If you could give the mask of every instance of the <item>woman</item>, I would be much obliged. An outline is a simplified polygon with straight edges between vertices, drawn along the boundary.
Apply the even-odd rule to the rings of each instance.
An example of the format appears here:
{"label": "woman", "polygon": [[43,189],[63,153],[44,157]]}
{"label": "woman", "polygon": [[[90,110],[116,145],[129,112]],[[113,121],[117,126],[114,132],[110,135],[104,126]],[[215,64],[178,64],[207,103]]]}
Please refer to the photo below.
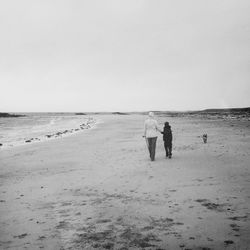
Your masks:
{"label": "woman", "polygon": [[154,118],[154,114],[153,112],[149,112],[149,118],[145,121],[144,126],[144,137],[146,138],[146,142],[148,147],[151,161],[154,161],[155,159],[155,153],[157,137],[157,131],[162,132],[158,125],[157,121]]}

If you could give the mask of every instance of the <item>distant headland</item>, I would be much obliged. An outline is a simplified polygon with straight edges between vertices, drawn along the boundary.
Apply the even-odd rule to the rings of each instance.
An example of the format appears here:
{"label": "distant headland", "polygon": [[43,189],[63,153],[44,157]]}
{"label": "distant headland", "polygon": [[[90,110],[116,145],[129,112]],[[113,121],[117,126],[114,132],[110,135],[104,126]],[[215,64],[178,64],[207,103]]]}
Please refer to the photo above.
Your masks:
{"label": "distant headland", "polygon": [[5,113],[1,113],[0,111],[0,116],[1,118],[5,118],[20,117],[25,117],[25,115],[17,114]]}

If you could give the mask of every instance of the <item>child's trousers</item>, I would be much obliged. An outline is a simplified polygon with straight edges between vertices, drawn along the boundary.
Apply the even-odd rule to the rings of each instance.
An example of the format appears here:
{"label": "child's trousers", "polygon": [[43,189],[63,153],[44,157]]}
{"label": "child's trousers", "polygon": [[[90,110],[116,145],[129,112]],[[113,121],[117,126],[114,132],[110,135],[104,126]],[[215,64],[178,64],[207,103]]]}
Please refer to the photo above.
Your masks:
{"label": "child's trousers", "polygon": [[172,143],[166,142],[165,140],[164,145],[166,153],[166,157],[170,157],[171,159],[172,153]]}

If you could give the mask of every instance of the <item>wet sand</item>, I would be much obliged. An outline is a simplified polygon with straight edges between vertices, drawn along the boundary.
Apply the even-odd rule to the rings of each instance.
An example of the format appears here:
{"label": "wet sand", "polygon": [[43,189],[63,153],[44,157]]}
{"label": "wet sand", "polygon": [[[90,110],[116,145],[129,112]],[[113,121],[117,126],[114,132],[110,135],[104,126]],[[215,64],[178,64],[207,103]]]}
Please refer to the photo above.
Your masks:
{"label": "wet sand", "polygon": [[[68,137],[0,151],[0,249],[159,249],[250,249],[250,172],[249,168],[250,156],[250,128],[249,121],[191,118],[158,118],[160,124],[168,120],[172,126],[174,138],[173,159],[166,159],[160,133],[157,143],[156,162],[150,162],[145,142],[142,137],[145,115],[108,115],[101,117],[105,120],[95,128]],[[204,133],[208,133],[208,143],[204,144],[201,139]]]}

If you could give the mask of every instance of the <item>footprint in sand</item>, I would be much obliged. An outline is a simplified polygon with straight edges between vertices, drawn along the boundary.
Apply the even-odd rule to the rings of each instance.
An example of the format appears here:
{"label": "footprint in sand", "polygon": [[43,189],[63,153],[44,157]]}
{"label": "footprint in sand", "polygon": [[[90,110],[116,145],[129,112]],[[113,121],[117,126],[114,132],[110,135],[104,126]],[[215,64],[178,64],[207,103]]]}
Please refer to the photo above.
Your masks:
{"label": "footprint in sand", "polygon": [[238,199],[238,197],[230,197],[233,199]]}
{"label": "footprint in sand", "polygon": [[101,219],[96,221],[97,224],[101,224],[111,222],[111,220],[109,219]]}
{"label": "footprint in sand", "polygon": [[72,205],[72,202],[64,202],[60,205],[63,206],[67,206]]}
{"label": "footprint in sand", "polygon": [[224,241],[225,245],[235,244],[234,243],[234,241],[230,240],[226,240]]}
{"label": "footprint in sand", "polygon": [[36,240],[43,240],[47,238],[44,236],[38,236],[40,237]]}
{"label": "footprint in sand", "polygon": [[68,228],[69,224],[68,222],[64,221],[60,221],[58,225],[57,224],[56,229],[64,229]]}
{"label": "footprint in sand", "polygon": [[224,208],[226,204],[223,204],[213,203],[206,199],[198,199],[194,201],[201,203],[201,205],[205,207],[210,210],[213,210],[219,212],[224,212],[225,210],[225,208]]}
{"label": "footprint in sand", "polygon": [[246,221],[247,217],[248,219],[247,215],[243,216],[239,216],[229,217],[228,219],[235,221]]}
{"label": "footprint in sand", "polygon": [[236,224],[230,224],[230,228],[231,227],[233,231],[239,232],[240,231],[240,227]]}
{"label": "footprint in sand", "polygon": [[204,182],[203,181],[202,179],[196,179],[196,181],[200,182]]}
{"label": "footprint in sand", "polygon": [[71,215],[67,214],[63,214],[59,217],[66,218],[64,217],[69,217]]}
{"label": "footprint in sand", "polygon": [[173,190],[169,190],[169,192],[176,192],[178,190],[171,189]]}
{"label": "footprint in sand", "polygon": [[212,239],[208,237],[207,236],[207,240],[211,242],[212,241],[214,240]]}
{"label": "footprint in sand", "polygon": [[154,229],[154,227],[152,226],[146,226],[141,229],[143,231],[149,231]]}
{"label": "footprint in sand", "polygon": [[20,235],[14,236],[12,237],[16,238],[19,238],[20,239],[24,238],[29,234],[25,233]]}
{"label": "footprint in sand", "polygon": [[123,221],[123,217],[121,216],[119,217],[115,220],[119,223]]}

